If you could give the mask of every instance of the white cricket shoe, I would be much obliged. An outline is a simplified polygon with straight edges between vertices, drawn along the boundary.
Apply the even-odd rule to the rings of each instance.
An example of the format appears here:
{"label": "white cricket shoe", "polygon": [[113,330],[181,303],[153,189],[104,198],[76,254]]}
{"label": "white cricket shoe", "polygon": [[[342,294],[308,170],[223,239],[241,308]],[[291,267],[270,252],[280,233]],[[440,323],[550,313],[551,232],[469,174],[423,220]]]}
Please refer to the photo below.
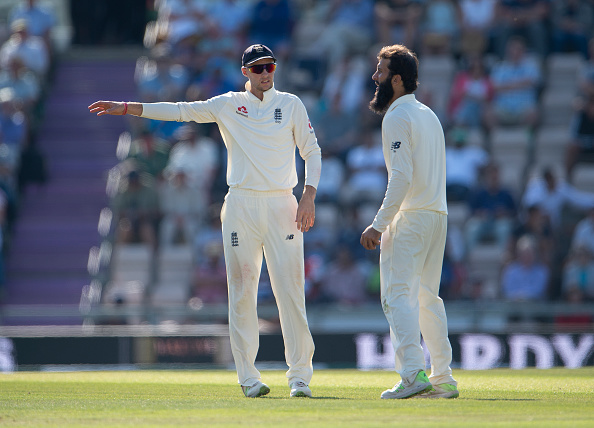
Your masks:
{"label": "white cricket shoe", "polygon": [[453,399],[459,397],[459,392],[457,389],[456,385],[452,384],[445,383],[438,385],[433,385],[433,388],[418,395],[414,398],[440,398]]}
{"label": "white cricket shoe", "polygon": [[250,386],[246,386],[242,385],[241,387],[243,392],[246,397],[250,398],[254,398],[266,395],[270,392],[270,388],[265,384],[258,380],[257,382]]}
{"label": "white cricket shoe", "polygon": [[424,370],[420,370],[412,383],[409,383],[403,380],[391,389],[384,391],[381,395],[381,399],[404,399],[412,397],[416,395],[432,389],[432,385],[429,380]]}
{"label": "white cricket shoe", "polygon": [[295,381],[290,384],[291,391],[290,392],[290,397],[312,397],[312,393],[309,387],[302,381]]}

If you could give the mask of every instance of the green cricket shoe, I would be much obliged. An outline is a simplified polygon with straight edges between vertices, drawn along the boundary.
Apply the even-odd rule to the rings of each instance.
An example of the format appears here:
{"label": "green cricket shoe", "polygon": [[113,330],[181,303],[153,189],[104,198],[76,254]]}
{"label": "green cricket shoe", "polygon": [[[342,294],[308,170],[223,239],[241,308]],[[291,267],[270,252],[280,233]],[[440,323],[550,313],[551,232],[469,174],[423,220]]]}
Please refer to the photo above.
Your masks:
{"label": "green cricket shoe", "polygon": [[459,397],[459,392],[456,385],[446,383],[438,385],[433,385],[432,389],[428,391],[422,393],[416,396],[416,398],[440,398],[453,399]]}
{"label": "green cricket shoe", "polygon": [[255,398],[266,395],[270,392],[270,388],[265,384],[258,380],[257,382],[250,386],[246,386],[242,385],[241,387],[244,394],[247,398]]}
{"label": "green cricket shoe", "polygon": [[291,382],[290,389],[291,387],[290,393],[290,397],[312,397],[312,393],[308,385],[306,384],[302,381],[296,381],[292,383]]}
{"label": "green cricket shoe", "polygon": [[420,370],[412,383],[409,383],[403,380],[391,389],[384,391],[381,395],[381,399],[406,399],[430,390],[433,388],[424,370]]}

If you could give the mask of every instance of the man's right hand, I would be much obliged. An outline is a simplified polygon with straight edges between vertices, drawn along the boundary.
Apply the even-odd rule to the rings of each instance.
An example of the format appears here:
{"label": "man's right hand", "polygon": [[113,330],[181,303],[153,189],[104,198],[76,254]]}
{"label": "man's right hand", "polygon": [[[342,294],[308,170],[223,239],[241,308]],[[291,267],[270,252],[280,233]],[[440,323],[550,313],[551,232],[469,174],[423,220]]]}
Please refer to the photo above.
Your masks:
{"label": "man's right hand", "polygon": [[97,101],[92,104],[88,107],[91,113],[97,113],[97,116],[108,115],[120,115],[129,114],[137,116],[142,116],[142,104],[135,102],[129,102]]}

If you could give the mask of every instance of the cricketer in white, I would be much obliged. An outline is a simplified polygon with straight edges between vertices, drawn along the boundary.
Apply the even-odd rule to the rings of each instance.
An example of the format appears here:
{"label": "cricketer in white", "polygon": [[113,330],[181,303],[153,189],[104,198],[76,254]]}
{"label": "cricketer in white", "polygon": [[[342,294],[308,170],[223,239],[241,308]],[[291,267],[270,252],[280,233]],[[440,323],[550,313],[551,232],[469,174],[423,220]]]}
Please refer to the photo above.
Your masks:
{"label": "cricketer in white", "polygon": [[[308,386],[312,377],[314,345],[307,321],[305,308],[303,234],[313,226],[315,215],[314,199],[321,172],[321,151],[303,103],[297,96],[276,90],[273,85],[275,58],[271,51],[263,45],[254,45],[246,49],[242,58],[242,72],[248,79],[245,92],[230,92],[204,101],[169,103],[121,103],[98,101],[88,108],[99,115],[128,113],[151,119],[174,121],[217,122],[228,152],[227,182],[229,189],[221,213],[229,302],[229,325],[231,345],[240,384],[246,397],[258,397],[269,392],[268,386],[262,383],[255,362],[259,346],[259,328],[257,312],[257,289],[264,254],[278,308],[288,368],[287,374],[292,396],[312,396]],[[305,161],[305,191],[298,204],[293,192],[298,180],[295,163],[295,147]]]}
{"label": "cricketer in white", "polygon": [[[381,303],[390,327],[390,332],[395,354],[395,367],[402,379],[401,383],[382,394],[382,398],[406,398],[421,394],[451,398],[458,394],[451,370],[452,351],[448,337],[445,307],[438,295],[447,228],[447,211],[445,187],[445,142],[441,124],[431,109],[417,101],[413,93],[417,84],[417,59],[406,47],[397,45],[380,50],[378,67],[373,77],[378,87],[370,106],[373,111],[385,115],[382,122],[382,144],[389,180],[383,202],[372,224],[362,233],[361,244],[368,250],[380,245]],[[431,355],[432,374],[428,379],[425,373],[425,360],[420,341],[421,333]],[[448,385],[445,394],[439,387],[444,384]]]}

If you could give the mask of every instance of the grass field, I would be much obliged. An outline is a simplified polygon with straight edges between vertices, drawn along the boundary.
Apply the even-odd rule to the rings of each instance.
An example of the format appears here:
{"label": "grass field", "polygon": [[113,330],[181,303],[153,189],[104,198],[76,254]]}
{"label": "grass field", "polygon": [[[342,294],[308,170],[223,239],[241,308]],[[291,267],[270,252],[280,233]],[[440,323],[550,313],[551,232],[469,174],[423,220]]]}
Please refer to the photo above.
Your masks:
{"label": "grass field", "polygon": [[455,371],[461,396],[454,400],[439,399],[379,400],[379,394],[396,382],[396,374],[383,371],[362,372],[354,370],[317,370],[311,385],[315,398],[288,398],[289,391],[282,371],[263,371],[263,380],[273,389],[268,396],[255,399],[244,398],[236,381],[236,374],[230,371],[141,371],[55,372],[21,372],[0,375],[0,427],[132,427],[277,426],[323,427],[328,426],[357,426],[374,427],[396,425],[403,427],[594,427],[594,368],[583,369]]}

